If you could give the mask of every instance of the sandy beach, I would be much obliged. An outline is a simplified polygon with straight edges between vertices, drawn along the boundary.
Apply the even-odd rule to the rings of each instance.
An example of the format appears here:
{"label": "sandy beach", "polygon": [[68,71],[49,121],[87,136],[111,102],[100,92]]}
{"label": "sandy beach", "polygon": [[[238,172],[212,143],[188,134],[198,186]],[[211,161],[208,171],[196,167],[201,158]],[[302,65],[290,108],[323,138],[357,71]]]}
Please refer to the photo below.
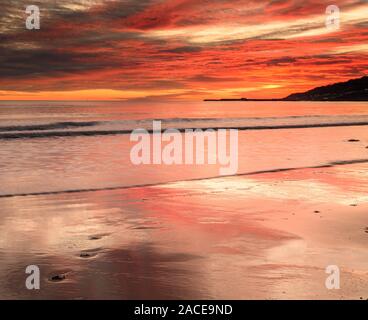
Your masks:
{"label": "sandy beach", "polygon": [[[364,163],[240,176],[165,184],[152,187],[130,188],[121,190],[7,198],[0,199],[2,211],[1,228],[0,298],[55,299],[313,299],[367,299],[368,276],[367,239],[368,164]],[[42,272],[41,290],[37,292],[25,290],[23,265],[37,264]],[[341,271],[341,290],[326,290],[326,265],[338,265]],[[62,281],[52,280],[55,275],[66,276]]]}

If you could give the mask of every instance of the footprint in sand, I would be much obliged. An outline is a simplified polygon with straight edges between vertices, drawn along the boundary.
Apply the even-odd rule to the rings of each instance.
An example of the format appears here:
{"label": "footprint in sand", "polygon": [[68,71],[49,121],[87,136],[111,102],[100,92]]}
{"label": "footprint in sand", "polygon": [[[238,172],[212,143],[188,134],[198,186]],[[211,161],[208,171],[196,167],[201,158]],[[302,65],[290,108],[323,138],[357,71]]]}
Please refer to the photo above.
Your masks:
{"label": "footprint in sand", "polygon": [[93,248],[95,249],[90,249],[84,250],[80,253],[79,257],[82,258],[91,258],[97,256],[98,254],[102,249],[103,248]]}
{"label": "footprint in sand", "polygon": [[134,226],[136,227],[131,227],[132,229],[137,230],[146,230],[155,229],[159,229],[159,227],[153,226]]}
{"label": "footprint in sand", "polygon": [[97,253],[81,252],[80,255],[81,258],[89,258],[93,257],[97,255]]}
{"label": "footprint in sand", "polygon": [[100,234],[92,235],[87,238],[90,240],[99,240],[105,237],[111,235],[108,233],[103,233],[105,234]]}
{"label": "footprint in sand", "polygon": [[56,271],[50,274],[48,278],[49,281],[52,282],[60,282],[66,279],[68,274],[72,273],[71,272],[70,270],[66,271]]}

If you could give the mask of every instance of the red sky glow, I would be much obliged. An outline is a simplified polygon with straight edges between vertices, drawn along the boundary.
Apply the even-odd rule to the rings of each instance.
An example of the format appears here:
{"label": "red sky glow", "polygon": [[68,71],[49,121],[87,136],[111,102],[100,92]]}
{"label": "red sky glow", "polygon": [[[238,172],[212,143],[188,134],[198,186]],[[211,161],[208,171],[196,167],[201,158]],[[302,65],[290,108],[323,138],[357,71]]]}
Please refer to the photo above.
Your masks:
{"label": "red sky glow", "polygon": [[0,100],[86,100],[200,100],[206,98],[278,98],[318,86],[360,77],[367,74],[368,48],[368,2],[364,0],[340,0],[333,2],[340,8],[340,30],[332,30],[325,27],[326,9],[331,1],[277,0],[125,0],[121,1],[99,0],[32,1],[41,8],[41,30],[29,30],[25,28],[25,7],[31,3],[21,0],[4,4],[0,20],[0,73]]}

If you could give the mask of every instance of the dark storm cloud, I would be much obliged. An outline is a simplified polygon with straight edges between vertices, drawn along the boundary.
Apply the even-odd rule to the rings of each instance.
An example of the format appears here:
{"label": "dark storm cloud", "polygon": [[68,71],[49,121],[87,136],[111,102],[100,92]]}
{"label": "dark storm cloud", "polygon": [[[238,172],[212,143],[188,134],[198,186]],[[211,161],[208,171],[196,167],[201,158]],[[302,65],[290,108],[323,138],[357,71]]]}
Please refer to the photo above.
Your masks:
{"label": "dark storm cloud", "polygon": [[211,83],[218,82],[227,82],[240,81],[241,79],[242,78],[230,77],[220,77],[208,76],[200,74],[189,78],[188,80],[191,82],[202,82],[206,83],[213,82]]}
{"label": "dark storm cloud", "polygon": [[296,58],[288,57],[282,57],[280,58],[272,59],[266,62],[267,65],[270,66],[274,66],[285,65],[293,63],[294,63],[298,60]]}
{"label": "dark storm cloud", "polygon": [[165,49],[160,51],[160,52],[169,53],[174,53],[178,54],[187,53],[193,53],[202,51],[202,48],[197,46],[180,46],[182,47],[178,47],[170,49]]}
{"label": "dark storm cloud", "polygon": [[[99,55],[92,52],[90,53],[85,53],[82,55],[71,52],[60,52],[41,49],[25,49],[17,50],[10,48],[3,48],[0,57],[0,71],[3,77],[36,76],[40,76],[61,73],[65,73],[77,71],[84,71],[92,69],[104,69],[102,68],[117,66],[112,62],[98,59]],[[80,59],[84,59],[82,64]]]}

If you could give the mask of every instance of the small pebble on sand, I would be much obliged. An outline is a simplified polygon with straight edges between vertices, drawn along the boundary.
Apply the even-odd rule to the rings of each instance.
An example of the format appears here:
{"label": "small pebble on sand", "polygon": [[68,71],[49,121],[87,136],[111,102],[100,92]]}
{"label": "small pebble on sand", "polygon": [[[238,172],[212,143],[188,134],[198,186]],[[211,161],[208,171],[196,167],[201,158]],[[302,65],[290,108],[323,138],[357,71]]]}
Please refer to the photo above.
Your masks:
{"label": "small pebble on sand", "polygon": [[59,282],[65,280],[66,277],[65,274],[56,274],[58,275],[54,275],[49,278],[50,281],[55,282]]}
{"label": "small pebble on sand", "polygon": [[89,240],[99,240],[103,237],[99,236],[91,236],[90,235]]}
{"label": "small pebble on sand", "polygon": [[88,258],[92,257],[96,255],[95,253],[81,252],[80,255],[81,258]]}

